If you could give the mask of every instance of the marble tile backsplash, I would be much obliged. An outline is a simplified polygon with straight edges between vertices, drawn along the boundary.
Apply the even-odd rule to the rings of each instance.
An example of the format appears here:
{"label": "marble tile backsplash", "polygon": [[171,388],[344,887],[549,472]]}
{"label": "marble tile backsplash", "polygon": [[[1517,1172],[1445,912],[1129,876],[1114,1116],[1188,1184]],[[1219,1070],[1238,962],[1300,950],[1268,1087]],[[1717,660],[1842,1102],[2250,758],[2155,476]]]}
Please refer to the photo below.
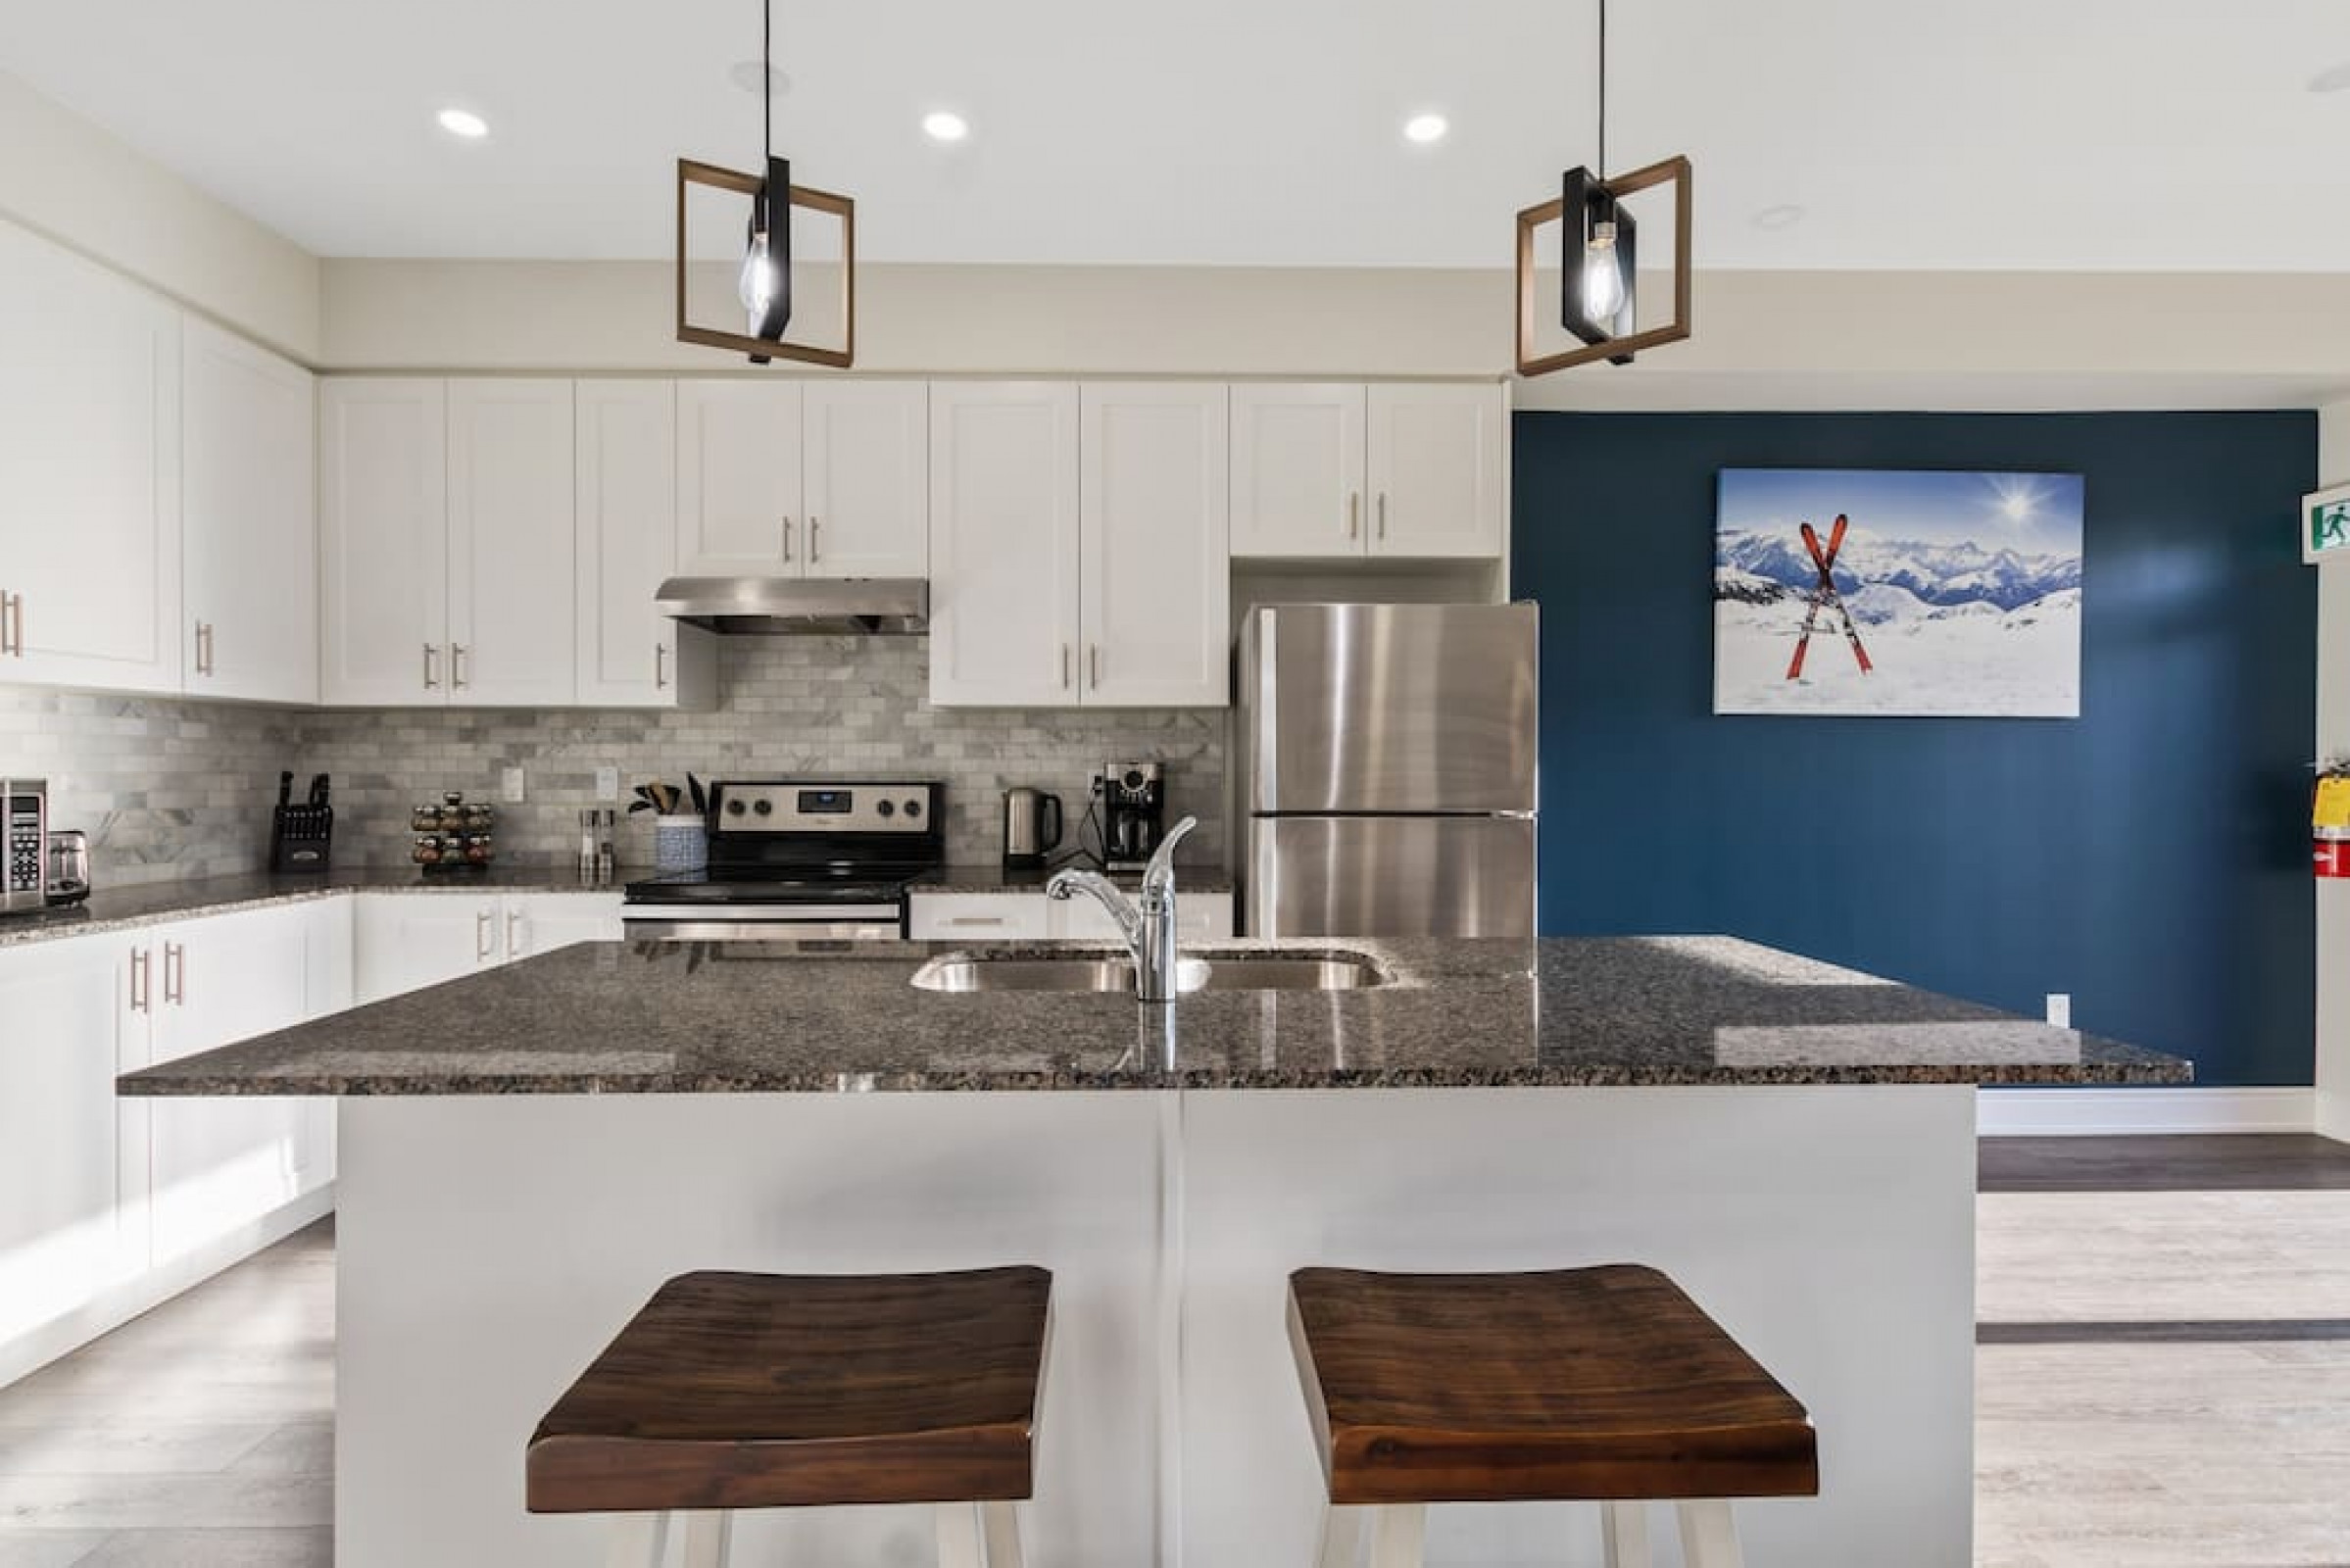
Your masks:
{"label": "marble tile backsplash", "polygon": [[[1228,714],[1205,710],[936,710],[927,703],[927,638],[732,638],[721,643],[720,707],[709,714],[597,710],[437,710],[292,711],[172,700],[104,697],[0,688],[0,772],[21,769],[53,779],[59,824],[92,831],[96,874],[105,886],[257,870],[267,858],[268,812],[280,767],[334,775],[338,862],[405,864],[409,808],[453,789],[498,804],[500,859],[515,864],[568,864],[577,844],[577,810],[594,801],[596,769],[616,766],[626,790],[640,781],[800,772],[945,780],[950,858],[985,864],[1000,856],[999,799],[1003,789],[1025,783],[1062,795],[1074,829],[1085,808],[1089,778],[1102,761],[1156,758],[1167,765],[1172,814],[1201,818],[1183,858],[1194,863],[1223,864]],[[642,864],[652,858],[650,818],[641,814],[621,826],[621,859]],[[511,806],[499,800],[502,771],[522,767],[527,801]]]}

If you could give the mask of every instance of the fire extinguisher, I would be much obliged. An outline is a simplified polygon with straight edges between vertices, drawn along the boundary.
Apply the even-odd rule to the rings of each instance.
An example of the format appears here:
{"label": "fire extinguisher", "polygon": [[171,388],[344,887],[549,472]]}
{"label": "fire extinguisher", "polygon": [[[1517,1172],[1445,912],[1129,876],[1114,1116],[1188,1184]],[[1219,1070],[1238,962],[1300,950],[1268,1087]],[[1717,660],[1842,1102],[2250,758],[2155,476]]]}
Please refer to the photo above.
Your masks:
{"label": "fire extinguisher", "polygon": [[2350,878],[2350,761],[2337,760],[2321,768],[2315,784],[2312,811],[2313,870],[2317,878]]}

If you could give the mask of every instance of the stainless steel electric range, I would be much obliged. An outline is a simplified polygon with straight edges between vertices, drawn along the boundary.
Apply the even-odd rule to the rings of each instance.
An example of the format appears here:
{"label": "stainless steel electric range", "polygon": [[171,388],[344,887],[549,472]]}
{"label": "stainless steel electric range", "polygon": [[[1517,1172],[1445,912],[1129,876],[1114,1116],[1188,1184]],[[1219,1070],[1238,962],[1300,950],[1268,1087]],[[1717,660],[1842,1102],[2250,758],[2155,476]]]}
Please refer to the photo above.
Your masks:
{"label": "stainless steel electric range", "polygon": [[780,779],[715,782],[709,789],[709,861],[704,871],[663,875],[626,885],[623,915],[627,935],[634,940],[715,941],[899,941],[906,935],[907,886],[944,863],[942,783]]}

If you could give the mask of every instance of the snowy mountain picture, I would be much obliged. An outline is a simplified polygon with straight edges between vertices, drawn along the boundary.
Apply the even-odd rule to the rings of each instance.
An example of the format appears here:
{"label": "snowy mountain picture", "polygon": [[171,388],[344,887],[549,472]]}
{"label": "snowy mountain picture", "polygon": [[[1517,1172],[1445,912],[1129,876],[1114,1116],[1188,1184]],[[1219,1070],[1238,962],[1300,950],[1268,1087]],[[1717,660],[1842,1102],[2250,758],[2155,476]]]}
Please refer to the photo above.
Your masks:
{"label": "snowy mountain picture", "polygon": [[1733,468],[1721,471],[1714,574],[1716,713],[2039,717],[2078,717],[2084,483],[2079,474]]}

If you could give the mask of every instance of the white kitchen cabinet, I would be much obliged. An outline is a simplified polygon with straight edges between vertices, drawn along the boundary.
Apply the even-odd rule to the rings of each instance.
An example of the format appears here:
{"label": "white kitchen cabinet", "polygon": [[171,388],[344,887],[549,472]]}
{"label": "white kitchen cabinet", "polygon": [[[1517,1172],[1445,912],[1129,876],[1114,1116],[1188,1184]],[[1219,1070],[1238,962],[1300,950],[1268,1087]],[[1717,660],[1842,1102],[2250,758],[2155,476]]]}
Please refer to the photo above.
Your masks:
{"label": "white kitchen cabinet", "polygon": [[468,975],[504,962],[503,900],[496,893],[416,892],[359,895],[354,915],[354,1001],[362,1005]]}
{"label": "white kitchen cabinet", "polygon": [[321,700],[328,705],[374,707],[445,706],[448,696],[449,665],[446,389],[442,381],[427,378],[336,377],[324,381],[319,396],[320,617]]}
{"label": "white kitchen cabinet", "polygon": [[145,1065],[145,1029],[125,1030],[126,945],[108,936],[34,943],[0,952],[0,1384],[24,1368],[9,1347],[147,1267],[145,1107],[116,1098],[115,1075]]}
{"label": "white kitchen cabinet", "polygon": [[928,386],[920,381],[811,381],[805,386],[803,422],[804,546],[799,558],[807,576],[829,578],[923,577],[929,569]]}
{"label": "white kitchen cabinet", "polygon": [[196,318],[182,324],[182,560],[185,690],[191,695],[286,704],[315,704],[318,691],[315,377],[299,367]]}
{"label": "white kitchen cabinet", "polygon": [[941,706],[1071,707],[1079,702],[1078,645],[1082,639],[1079,442],[1080,389],[1067,382],[980,383],[939,382],[930,387],[931,701]]}
{"label": "white kitchen cabinet", "polygon": [[1355,382],[1238,383],[1231,388],[1231,547],[1234,558],[1290,559],[1359,558],[1365,554],[1366,387]]}
{"label": "white kitchen cabinet", "polygon": [[[1177,921],[1179,944],[1230,939],[1233,934],[1233,902],[1229,893],[1184,893],[1178,877]],[[1064,901],[1046,900],[1050,912],[1048,934],[1052,939],[1118,943],[1124,941],[1115,921],[1097,900],[1082,896]]]}
{"label": "white kitchen cabinet", "polygon": [[1230,622],[1228,396],[1225,386],[1184,382],[1086,383],[1081,398],[1081,621],[1084,644],[1083,704],[1134,707],[1223,706],[1229,701]]}
{"label": "white kitchen cabinet", "polygon": [[790,575],[804,564],[802,498],[802,385],[795,381],[765,379],[684,380],[677,383],[677,572],[684,576]]}
{"label": "white kitchen cabinet", "polygon": [[[277,1097],[158,1099],[151,1102],[153,1253],[158,1263],[190,1253],[290,1202],[326,1180],[318,1102]],[[178,923],[137,934],[147,939],[152,1061],[162,1063],[298,1024],[312,1015],[308,988],[317,907],[296,904]]]}
{"label": "white kitchen cabinet", "polygon": [[942,894],[922,893],[909,896],[908,930],[912,941],[988,942],[1042,940],[1051,936],[1051,901],[1041,893],[990,894]]}
{"label": "white kitchen cabinet", "polygon": [[1372,506],[1368,545],[1372,556],[1414,558],[1491,558],[1502,555],[1506,530],[1506,394],[1498,385],[1443,383],[1373,384],[1368,390],[1368,485]]}
{"label": "white kitchen cabinet", "polygon": [[1233,387],[1232,553],[1236,559],[1492,559],[1503,555],[1506,530],[1507,402],[1502,388],[1485,383],[1245,383]]}
{"label": "white kitchen cabinet", "polygon": [[668,708],[706,711],[716,704],[716,649],[712,634],[657,612],[653,602],[661,583],[676,574],[676,396],[674,384],[664,380],[585,380],[575,386],[576,699],[582,706]]}
{"label": "white kitchen cabinet", "polygon": [[0,680],[139,692],[177,692],[182,679],[179,315],[171,306],[119,275],[6,222],[0,222]]}
{"label": "white kitchen cabinet", "polygon": [[504,897],[501,924],[504,959],[511,962],[581,943],[623,940],[621,893],[572,893],[568,894],[509,894]]}
{"label": "white kitchen cabinet", "polygon": [[573,398],[569,380],[494,378],[454,380],[448,386],[449,703],[461,707],[545,707],[568,705],[575,700],[575,643]]}

